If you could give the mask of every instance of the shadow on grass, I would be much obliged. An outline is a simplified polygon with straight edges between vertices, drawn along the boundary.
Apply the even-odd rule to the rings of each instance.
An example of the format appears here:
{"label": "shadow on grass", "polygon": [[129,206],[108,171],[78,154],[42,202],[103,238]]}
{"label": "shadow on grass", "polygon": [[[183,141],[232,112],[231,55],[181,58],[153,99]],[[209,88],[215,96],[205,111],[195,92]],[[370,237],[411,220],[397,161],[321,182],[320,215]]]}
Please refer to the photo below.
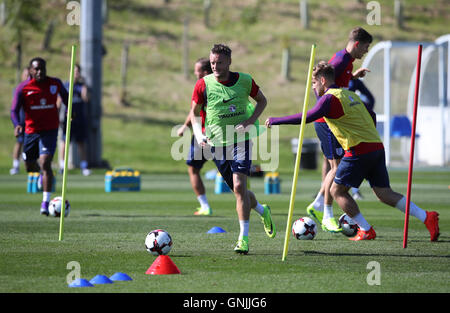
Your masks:
{"label": "shadow on grass", "polygon": [[316,255],[337,256],[360,256],[364,257],[373,256],[397,257],[423,258],[450,258],[450,255],[423,255],[403,254],[396,254],[374,253],[367,253],[369,254],[361,253],[338,253],[334,252],[332,253],[316,251],[301,251],[306,255]]}
{"label": "shadow on grass", "polygon": [[136,215],[114,214],[105,214],[91,213],[89,214],[83,214],[84,217],[100,217],[121,218],[173,218],[175,217],[199,219],[204,219],[202,220],[210,219],[212,220],[216,218],[223,219],[227,218],[229,217],[223,216],[219,216],[215,215],[211,216],[196,216],[192,214],[193,215],[173,215],[169,216],[155,215]]}

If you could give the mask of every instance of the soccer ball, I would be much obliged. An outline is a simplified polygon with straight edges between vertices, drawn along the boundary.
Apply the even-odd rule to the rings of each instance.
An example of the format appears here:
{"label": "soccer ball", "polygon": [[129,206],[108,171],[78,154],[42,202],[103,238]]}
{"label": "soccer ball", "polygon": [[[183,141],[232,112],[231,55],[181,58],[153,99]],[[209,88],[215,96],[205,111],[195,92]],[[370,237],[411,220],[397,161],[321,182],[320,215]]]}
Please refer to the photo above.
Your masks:
{"label": "soccer ball", "polygon": [[311,218],[307,217],[304,217],[297,219],[293,224],[292,228],[292,232],[295,238],[301,240],[310,240],[314,239],[314,238],[317,233],[317,226],[315,222]]}
{"label": "soccer ball", "polygon": [[[48,211],[49,209],[49,215],[56,217],[60,217],[61,213],[61,209],[62,197],[55,197],[50,201]],[[70,209],[70,204],[68,200],[66,198],[65,201],[65,212],[64,216],[66,217],[69,215]]]}
{"label": "soccer ball", "polygon": [[167,255],[170,251],[172,247],[173,243],[171,236],[166,231],[159,229],[149,232],[145,240],[145,246],[147,251],[153,255],[157,256],[162,255]]}
{"label": "soccer ball", "polygon": [[357,224],[346,214],[345,213],[341,215],[339,219],[339,225],[342,229],[342,233],[346,236],[351,237],[355,236],[359,228]]}

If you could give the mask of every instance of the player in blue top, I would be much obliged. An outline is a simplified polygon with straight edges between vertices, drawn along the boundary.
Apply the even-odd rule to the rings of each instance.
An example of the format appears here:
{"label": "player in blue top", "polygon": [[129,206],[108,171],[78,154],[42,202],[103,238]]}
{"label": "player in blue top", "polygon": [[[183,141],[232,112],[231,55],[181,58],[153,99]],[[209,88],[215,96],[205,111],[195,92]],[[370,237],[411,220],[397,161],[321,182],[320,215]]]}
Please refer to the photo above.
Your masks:
{"label": "player in blue top", "polygon": [[[315,199],[307,208],[307,213],[317,221],[324,231],[337,232],[341,231],[334,218],[332,205],[333,199],[330,192],[331,185],[339,163],[343,156],[344,151],[323,118],[320,118],[315,121],[314,126],[318,137],[321,143],[321,148],[324,155],[324,160],[322,168],[322,182],[321,187]],[[361,68],[353,72],[353,63],[355,59],[361,59],[368,50],[373,38],[367,31],[360,27],[356,27],[350,31],[347,44],[345,48],[335,53],[328,62],[331,65],[335,68],[336,85],[341,88],[347,88],[351,79],[363,77],[368,70],[367,68]],[[361,196],[357,188],[354,197]]]}
{"label": "player in blue top", "polygon": [[[89,100],[88,89],[81,74],[81,68],[79,64],[76,63],[74,73],[74,84],[72,108],[71,136],[70,141],[74,139],[77,144],[78,152],[80,159],[80,165],[81,171],[84,176],[89,176],[91,172],[88,167],[86,146],[87,132],[86,133],[87,128],[86,111]],[[67,115],[67,106],[66,108],[63,122],[59,125],[62,129],[62,137],[61,139],[59,157],[60,173],[62,173],[64,169],[64,156],[66,135]],[[68,91],[70,82],[66,81],[64,84]]]}

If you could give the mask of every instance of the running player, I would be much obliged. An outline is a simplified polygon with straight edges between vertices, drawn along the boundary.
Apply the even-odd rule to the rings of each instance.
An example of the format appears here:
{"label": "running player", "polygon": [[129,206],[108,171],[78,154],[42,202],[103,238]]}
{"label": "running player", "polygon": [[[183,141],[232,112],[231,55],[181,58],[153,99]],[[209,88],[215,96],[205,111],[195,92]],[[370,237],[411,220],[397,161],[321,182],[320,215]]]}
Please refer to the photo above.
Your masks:
{"label": "running player", "polygon": [[[322,183],[321,188],[315,199],[307,208],[307,213],[319,223],[324,231],[335,232],[343,231],[337,224],[333,214],[333,210],[332,205],[333,199],[330,193],[330,189],[339,163],[344,154],[343,150],[339,143],[336,139],[323,118],[319,118],[314,124],[317,135],[321,143],[321,148],[324,154],[324,162],[322,168]],[[328,63],[335,67],[336,83],[338,87],[344,88],[348,87],[350,80],[355,78],[364,77],[366,72],[370,70],[366,68],[360,68],[353,73],[353,63],[355,59],[360,59],[366,54],[373,39],[371,35],[360,26],[351,30],[346,47],[346,48],[335,53]],[[355,189],[355,197],[360,196],[359,190]]]}
{"label": "running player", "polygon": [[[60,79],[47,76],[46,65],[46,61],[41,58],[33,58],[30,62],[30,70],[31,80],[16,91],[17,98],[11,110],[11,116],[15,129],[15,135],[18,136],[24,131],[25,132],[23,152],[27,172],[36,172],[40,170],[42,174],[43,196],[43,200],[41,204],[40,213],[48,216],[48,207],[51,196],[51,192],[53,180],[53,175],[51,164],[56,147],[59,122],[59,116],[56,103],[58,94],[60,95],[64,103],[67,104],[68,94]],[[22,107],[25,113],[25,129],[19,122],[19,112]],[[39,159],[39,165],[36,163]]]}
{"label": "running player", "polygon": [[[391,189],[385,161],[384,147],[375,126],[375,114],[369,110],[355,93],[338,87],[335,83],[333,66],[325,62],[321,62],[313,68],[312,86],[316,93],[321,97],[313,108],[307,112],[306,123],[310,123],[318,118],[324,118],[335,136],[345,151],[345,155],[339,165],[331,189],[331,193],[335,200],[345,213],[358,225],[359,229],[355,237],[349,239],[354,241],[375,239],[376,234],[373,228],[365,219],[361,213],[355,200],[347,193],[351,187],[359,187],[364,179],[368,180],[373,191],[380,201],[405,212],[407,198]],[[411,201],[410,206],[410,214],[424,223],[430,234],[430,241],[435,241],[439,238],[438,213],[425,211]],[[301,124],[302,113],[279,118],[267,118],[266,126],[285,124]]]}
{"label": "running player", "polygon": [[[236,198],[236,206],[240,227],[240,232],[235,249],[235,253],[247,254],[249,250],[249,221],[251,208],[256,210],[261,217],[266,233],[270,238],[274,238],[276,234],[275,226],[272,221],[271,212],[269,206],[260,204],[253,193],[247,189],[247,178],[250,174],[252,142],[248,131],[254,129],[258,118],[267,105],[267,100],[258,86],[249,74],[230,71],[231,59],[231,49],[223,44],[216,44],[210,51],[210,61],[213,73],[204,77],[197,82],[193,93],[191,116],[193,131],[197,142],[202,145],[210,144],[216,166],[224,179],[233,192]],[[206,106],[205,134],[203,133],[200,114],[202,106]],[[254,108],[249,100],[250,96],[257,102]]]}
{"label": "running player", "polygon": [[[188,171],[192,188],[200,204],[200,206],[194,214],[197,215],[212,215],[212,210],[206,196],[206,191],[200,173],[203,166],[207,160],[204,154],[203,149],[197,142],[193,135],[192,137],[190,151],[186,163],[188,166]],[[194,64],[194,74],[198,80],[212,73],[212,71],[209,59],[205,58],[201,58]],[[178,136],[182,136],[184,132],[191,124],[191,114],[189,112],[184,123],[177,132]],[[200,111],[200,115],[202,120],[202,128],[204,132],[205,116],[206,113],[203,106]]]}

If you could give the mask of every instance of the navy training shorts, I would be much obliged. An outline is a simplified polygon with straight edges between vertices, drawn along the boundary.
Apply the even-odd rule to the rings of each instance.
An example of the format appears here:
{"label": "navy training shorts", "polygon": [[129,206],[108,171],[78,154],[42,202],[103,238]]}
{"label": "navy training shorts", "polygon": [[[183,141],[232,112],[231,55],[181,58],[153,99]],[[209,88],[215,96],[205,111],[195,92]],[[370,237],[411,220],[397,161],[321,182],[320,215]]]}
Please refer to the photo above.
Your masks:
{"label": "navy training shorts", "polygon": [[386,166],[384,149],[375,151],[357,156],[343,157],[338,167],[334,181],[337,184],[358,188],[364,179],[368,180],[371,187],[378,187],[383,188],[390,187],[389,177]]}
{"label": "navy training shorts", "polygon": [[241,173],[249,176],[252,162],[251,157],[252,141],[248,140],[246,141],[223,147],[211,147],[214,155],[214,161],[218,170],[227,184],[231,190],[234,190],[233,177],[233,173]]}
{"label": "navy training shorts", "polygon": [[328,127],[327,123],[319,122],[315,122],[314,125],[316,133],[320,141],[322,151],[326,158],[330,160],[335,159],[341,159],[344,155],[344,151],[334,135]]}
{"label": "navy training shorts", "polygon": [[44,131],[37,133],[29,134],[25,134],[24,138],[23,153],[23,159],[26,161],[30,161],[37,160],[40,155],[44,154],[53,155],[56,149],[57,141],[58,129],[53,130]]}

